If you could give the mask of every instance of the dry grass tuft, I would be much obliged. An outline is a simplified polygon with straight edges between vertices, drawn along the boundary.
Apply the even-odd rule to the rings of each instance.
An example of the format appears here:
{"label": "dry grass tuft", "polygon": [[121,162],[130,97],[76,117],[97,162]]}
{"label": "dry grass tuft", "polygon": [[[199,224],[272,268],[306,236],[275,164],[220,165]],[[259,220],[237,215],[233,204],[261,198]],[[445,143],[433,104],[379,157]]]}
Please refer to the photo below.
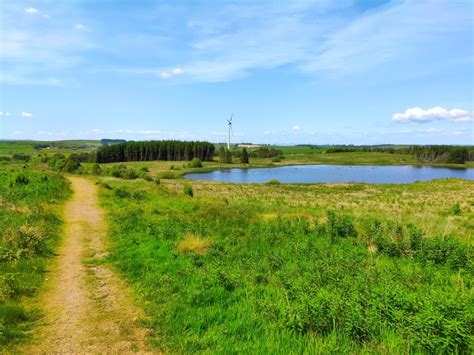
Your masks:
{"label": "dry grass tuft", "polygon": [[209,239],[204,239],[192,233],[186,235],[184,239],[179,242],[177,248],[179,252],[184,254],[186,253],[193,252],[199,255],[203,255],[206,254],[212,243]]}

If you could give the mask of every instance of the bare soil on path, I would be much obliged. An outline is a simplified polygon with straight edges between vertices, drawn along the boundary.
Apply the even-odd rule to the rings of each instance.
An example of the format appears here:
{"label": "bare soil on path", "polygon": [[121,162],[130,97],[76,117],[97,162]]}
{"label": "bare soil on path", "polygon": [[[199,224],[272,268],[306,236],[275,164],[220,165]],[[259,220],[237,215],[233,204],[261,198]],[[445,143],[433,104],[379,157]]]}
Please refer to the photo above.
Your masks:
{"label": "bare soil on path", "polygon": [[147,331],[139,322],[143,316],[139,309],[133,306],[130,292],[122,280],[103,261],[106,255],[107,229],[103,211],[98,204],[97,188],[93,182],[85,178],[77,177],[69,177],[74,193],[73,197],[67,204],[65,210],[65,237],[56,261],[49,275],[45,290],[40,299],[43,316],[33,331],[33,341],[22,349],[26,353],[60,353],[75,354],[84,353],[105,354],[148,353],[149,349],[144,345]]}

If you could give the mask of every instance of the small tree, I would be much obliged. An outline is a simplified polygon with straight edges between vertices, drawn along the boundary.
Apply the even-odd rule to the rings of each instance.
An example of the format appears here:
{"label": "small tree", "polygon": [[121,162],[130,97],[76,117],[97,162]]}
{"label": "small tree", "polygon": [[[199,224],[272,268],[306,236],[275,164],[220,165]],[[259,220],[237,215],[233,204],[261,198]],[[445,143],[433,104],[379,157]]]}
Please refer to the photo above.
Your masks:
{"label": "small tree", "polygon": [[249,164],[249,156],[247,151],[246,148],[243,148],[241,155],[241,163],[245,164]]}
{"label": "small tree", "polygon": [[223,146],[221,146],[219,150],[219,159],[221,163],[224,163],[226,158],[226,155],[225,150]]}
{"label": "small tree", "polygon": [[232,156],[230,151],[222,146],[221,147],[219,151],[220,161],[222,163],[232,163]]}

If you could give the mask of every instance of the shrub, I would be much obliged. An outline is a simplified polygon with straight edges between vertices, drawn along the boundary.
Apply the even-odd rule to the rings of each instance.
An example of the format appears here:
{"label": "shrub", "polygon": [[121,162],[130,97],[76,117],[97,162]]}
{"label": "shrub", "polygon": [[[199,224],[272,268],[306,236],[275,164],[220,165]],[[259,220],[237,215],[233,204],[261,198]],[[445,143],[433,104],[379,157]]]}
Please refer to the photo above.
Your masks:
{"label": "shrub", "polygon": [[159,177],[163,179],[175,179],[179,177],[179,175],[171,171],[166,171],[159,174]]}
{"label": "shrub", "polygon": [[451,211],[453,215],[461,215],[461,211],[460,204],[458,203],[456,203],[452,206]]}
{"label": "shrub", "polygon": [[279,185],[282,183],[278,180],[276,179],[272,179],[268,181],[264,184],[269,185]]}
{"label": "shrub", "polygon": [[27,185],[29,184],[29,180],[28,177],[23,174],[18,174],[15,179],[15,183],[18,185]]}
{"label": "shrub", "polygon": [[155,180],[154,180],[157,185],[160,185],[161,183],[161,182],[160,178],[155,178]]}
{"label": "shrub", "polygon": [[110,173],[113,177],[122,178],[125,176],[127,168],[125,165],[121,164],[120,164],[112,167]]}
{"label": "shrub", "polygon": [[128,179],[137,179],[139,175],[135,169],[129,168],[131,169],[127,169],[127,170],[124,177]]}
{"label": "shrub", "polygon": [[61,170],[66,172],[71,173],[75,172],[81,165],[81,164],[79,161],[69,158],[67,159],[66,159],[65,163],[62,169]]}
{"label": "shrub", "polygon": [[120,187],[116,189],[115,188],[114,193],[115,195],[120,198],[129,198],[131,197],[131,193],[127,190],[124,188]]}
{"label": "shrub", "polygon": [[149,168],[145,166],[143,167],[142,168],[141,166],[140,171],[145,172],[149,172]]}
{"label": "shrub", "polygon": [[27,162],[30,161],[31,158],[30,155],[28,155],[24,153],[17,153],[12,156],[12,159],[15,161],[23,161]]}
{"label": "shrub", "polygon": [[194,158],[189,162],[188,167],[193,168],[199,168],[203,166],[202,163],[202,161],[198,158]]}
{"label": "shrub", "polygon": [[99,164],[96,163],[92,165],[91,170],[91,174],[96,175],[100,175],[102,171],[102,170]]}
{"label": "shrub", "polygon": [[328,235],[329,235],[333,241],[337,238],[341,238],[356,237],[357,233],[353,224],[351,217],[347,215],[337,214],[331,210],[327,210],[327,222],[326,227]]}
{"label": "shrub", "polygon": [[186,184],[183,186],[183,190],[185,194],[191,197],[195,196],[194,195],[193,190],[191,185]]}
{"label": "shrub", "polygon": [[271,160],[273,162],[281,162],[281,160],[280,156],[274,156],[276,157],[272,157]]}

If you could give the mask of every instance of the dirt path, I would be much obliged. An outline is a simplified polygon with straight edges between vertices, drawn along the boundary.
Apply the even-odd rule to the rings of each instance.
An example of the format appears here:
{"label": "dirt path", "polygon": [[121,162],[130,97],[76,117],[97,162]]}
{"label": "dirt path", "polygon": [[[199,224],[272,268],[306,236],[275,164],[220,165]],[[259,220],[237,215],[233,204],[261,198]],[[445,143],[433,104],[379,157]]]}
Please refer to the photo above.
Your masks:
{"label": "dirt path", "polygon": [[65,208],[65,238],[53,270],[50,274],[46,289],[41,298],[41,305],[44,315],[39,326],[34,330],[33,343],[23,350],[27,353],[99,353],[119,354],[134,352],[148,352],[144,342],[146,330],[137,323],[143,314],[131,304],[130,292],[116,274],[108,267],[101,262],[106,254],[105,249],[107,230],[103,210],[99,207],[97,199],[97,188],[90,180],[78,177],[70,177],[74,195]]}

